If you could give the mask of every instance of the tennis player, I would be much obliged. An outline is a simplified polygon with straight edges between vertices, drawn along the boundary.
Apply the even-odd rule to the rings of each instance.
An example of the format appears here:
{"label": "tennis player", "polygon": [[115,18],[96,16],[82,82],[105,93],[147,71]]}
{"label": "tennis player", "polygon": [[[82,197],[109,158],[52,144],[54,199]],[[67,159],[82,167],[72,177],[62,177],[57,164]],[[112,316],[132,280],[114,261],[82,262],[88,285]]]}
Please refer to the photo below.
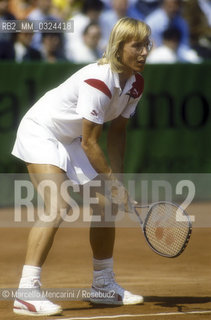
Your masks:
{"label": "tennis player", "polygon": [[[17,131],[17,136],[12,154],[25,161],[34,186],[38,187],[41,182],[49,176],[59,189],[63,182],[69,179],[74,184],[82,186],[94,179],[105,181],[114,181],[120,184],[117,173],[122,173],[126,138],[126,128],[129,118],[133,115],[144,88],[144,81],[141,75],[151,46],[150,37],[150,28],[144,22],[125,17],[119,20],[114,27],[111,33],[108,45],[103,57],[97,62],[84,67],[71,76],[63,83],[54,89],[47,92],[24,116]],[[126,305],[143,303],[143,297],[133,294],[119,286],[115,281],[113,270],[113,251],[115,235],[115,225],[111,222],[100,227],[92,223],[90,229],[90,241],[93,253],[93,282],[91,290],[91,302],[117,305]],[[59,212],[70,209],[60,193],[51,193],[46,190],[44,199],[46,215],[56,214],[56,218],[40,228],[40,221],[36,222],[29,235],[27,252],[18,291],[25,288],[40,293],[40,282],[41,268],[52,245],[55,234],[62,220]],[[27,299],[16,298],[14,305],[14,313],[40,316],[62,314],[62,308],[45,298],[40,301]],[[107,139],[108,145],[108,162],[99,144],[99,139],[105,122],[110,122]],[[104,192],[98,188],[94,195],[99,199],[99,204],[93,210],[93,215],[98,214],[103,216],[106,199]],[[129,208],[130,200],[127,192],[124,188],[124,197],[123,201]],[[111,188],[111,201],[115,202],[117,195],[116,188]]]}

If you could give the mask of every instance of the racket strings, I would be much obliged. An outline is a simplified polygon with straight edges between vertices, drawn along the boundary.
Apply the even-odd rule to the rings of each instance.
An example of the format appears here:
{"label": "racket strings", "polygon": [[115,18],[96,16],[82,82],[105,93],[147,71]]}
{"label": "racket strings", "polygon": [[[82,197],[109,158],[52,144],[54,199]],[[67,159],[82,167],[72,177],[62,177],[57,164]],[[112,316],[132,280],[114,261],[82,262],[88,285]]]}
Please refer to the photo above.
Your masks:
{"label": "racket strings", "polygon": [[144,226],[145,234],[149,243],[155,250],[164,255],[169,256],[175,256],[179,254],[184,247],[188,237],[190,230],[190,223],[187,215],[183,214],[183,210],[171,204],[164,203],[162,204],[157,204],[151,207]]}

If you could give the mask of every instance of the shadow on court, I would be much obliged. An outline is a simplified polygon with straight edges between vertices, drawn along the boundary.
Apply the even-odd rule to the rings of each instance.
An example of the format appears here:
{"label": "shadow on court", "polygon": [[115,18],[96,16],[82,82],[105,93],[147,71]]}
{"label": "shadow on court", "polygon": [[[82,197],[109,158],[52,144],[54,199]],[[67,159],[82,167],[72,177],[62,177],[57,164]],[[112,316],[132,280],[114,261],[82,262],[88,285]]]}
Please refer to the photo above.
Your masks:
{"label": "shadow on court", "polygon": [[146,297],[145,298],[145,303],[150,302],[148,303],[152,303],[155,305],[165,308],[178,308],[176,309],[180,312],[184,311],[183,309],[184,307],[187,308],[189,304],[190,305],[197,305],[209,303],[211,302],[211,297],[195,297],[177,296],[173,297],[161,296],[158,297],[154,296],[148,296]]}

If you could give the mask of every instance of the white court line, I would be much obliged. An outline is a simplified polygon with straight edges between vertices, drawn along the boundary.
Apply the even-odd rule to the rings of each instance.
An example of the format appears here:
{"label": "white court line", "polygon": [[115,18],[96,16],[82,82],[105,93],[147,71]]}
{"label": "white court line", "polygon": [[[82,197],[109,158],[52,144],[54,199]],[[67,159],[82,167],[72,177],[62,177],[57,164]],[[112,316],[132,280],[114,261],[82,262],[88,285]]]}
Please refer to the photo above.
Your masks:
{"label": "white court line", "polygon": [[198,311],[180,312],[174,312],[160,313],[142,314],[123,314],[107,316],[102,316],[84,317],[77,317],[65,318],[53,319],[56,320],[86,320],[105,319],[110,319],[125,318],[129,318],[140,317],[138,318],[145,317],[152,317],[178,315],[178,316],[183,315],[187,315],[192,314],[190,315],[199,314],[211,314],[211,310],[206,310],[202,311]]}

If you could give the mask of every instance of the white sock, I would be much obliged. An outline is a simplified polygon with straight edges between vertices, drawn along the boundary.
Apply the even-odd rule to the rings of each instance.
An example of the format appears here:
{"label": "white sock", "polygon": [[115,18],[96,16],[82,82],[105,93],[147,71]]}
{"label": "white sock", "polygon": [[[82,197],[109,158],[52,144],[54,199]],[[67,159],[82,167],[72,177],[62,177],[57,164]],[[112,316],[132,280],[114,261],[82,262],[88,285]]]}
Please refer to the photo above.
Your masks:
{"label": "white sock", "polygon": [[24,265],[23,267],[22,274],[19,286],[19,288],[28,288],[33,287],[33,281],[40,280],[41,268],[42,267],[38,267],[29,265]]}
{"label": "white sock", "polygon": [[93,263],[94,271],[100,271],[105,269],[109,269],[108,268],[113,270],[113,258],[104,259],[100,260],[93,258]]}
{"label": "white sock", "polygon": [[22,274],[22,278],[26,278],[30,277],[35,278],[40,278],[41,271],[41,267],[34,266],[28,265],[24,265],[23,267]]}

